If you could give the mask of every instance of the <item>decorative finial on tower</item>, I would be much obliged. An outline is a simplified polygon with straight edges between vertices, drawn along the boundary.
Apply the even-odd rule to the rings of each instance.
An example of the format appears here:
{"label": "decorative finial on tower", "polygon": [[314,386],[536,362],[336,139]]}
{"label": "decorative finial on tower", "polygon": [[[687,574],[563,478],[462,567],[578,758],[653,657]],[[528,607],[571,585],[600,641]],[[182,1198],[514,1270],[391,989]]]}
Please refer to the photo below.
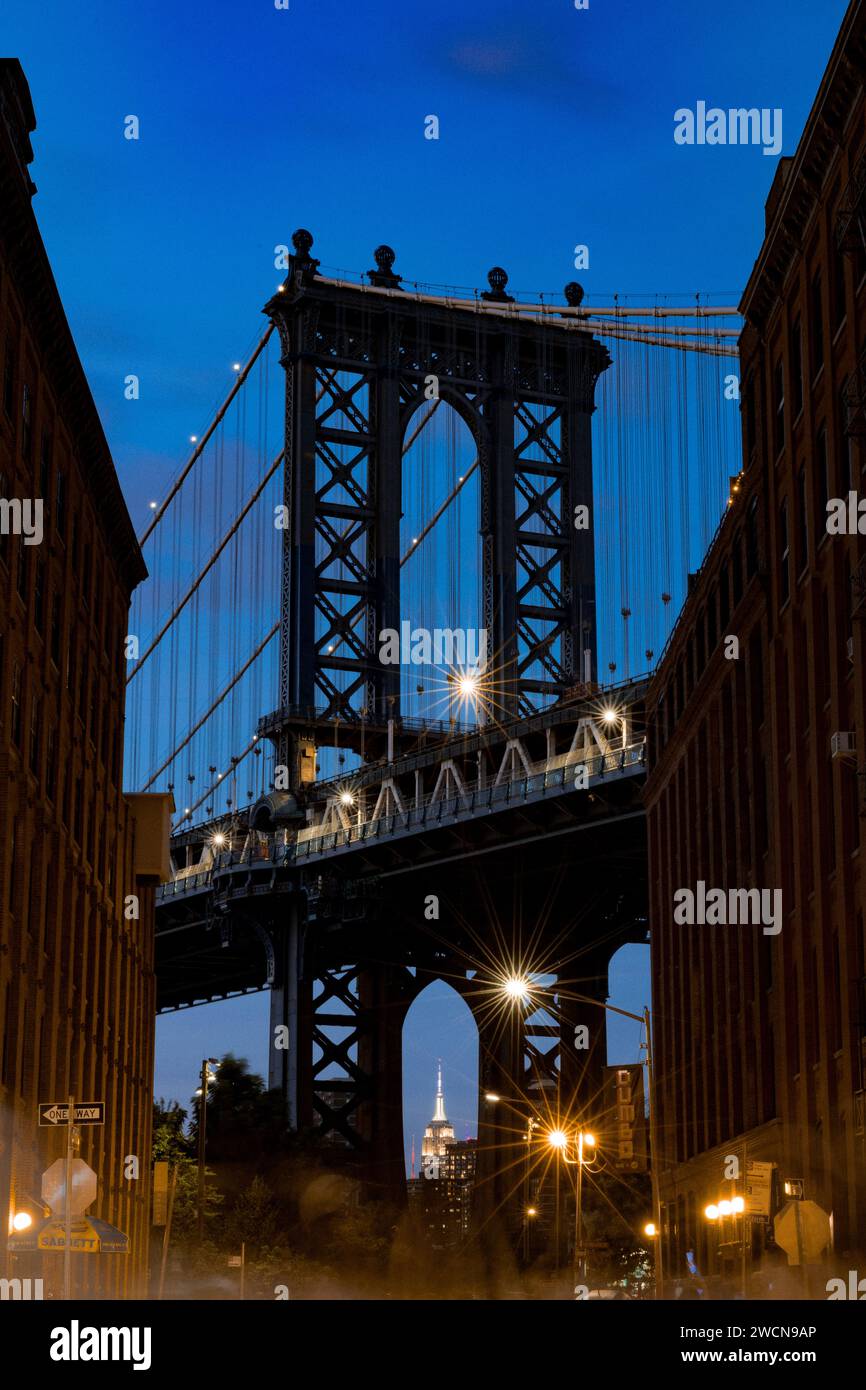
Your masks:
{"label": "decorative finial on tower", "polygon": [[437,1086],[435,1110],[433,1122],[447,1122],[444,1104],[444,1097],[441,1058],[438,1062],[437,1079]]}
{"label": "decorative finial on tower", "polygon": [[569,307],[575,308],[580,307],[584,298],[584,288],[577,282],[569,282],[564,289],[564,293],[566,301]]}
{"label": "decorative finial on tower", "polygon": [[505,288],[508,282],[508,275],[502,267],[494,266],[488,273],[487,279],[491,289],[482,293],[481,298],[486,301],[501,302],[514,302],[514,297],[505,293]]}
{"label": "decorative finial on tower", "polygon": [[301,283],[307,283],[316,275],[320,262],[309,255],[314,239],[312,234],[303,227],[295,231],[292,236],[292,244],[294,248],[294,269]]}
{"label": "decorative finial on tower", "polygon": [[376,248],[373,254],[377,269],[368,271],[369,282],[375,286],[391,288],[399,288],[402,277],[394,274],[393,269],[396,253],[390,246],[383,244]]}

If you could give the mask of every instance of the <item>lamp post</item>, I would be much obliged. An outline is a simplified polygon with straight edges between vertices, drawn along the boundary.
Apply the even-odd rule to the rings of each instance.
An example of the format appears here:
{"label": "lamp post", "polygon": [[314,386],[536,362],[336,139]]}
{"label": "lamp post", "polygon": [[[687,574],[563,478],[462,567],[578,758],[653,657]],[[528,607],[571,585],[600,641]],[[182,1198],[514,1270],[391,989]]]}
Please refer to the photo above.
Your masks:
{"label": "lamp post", "polygon": [[576,1184],[574,1274],[576,1285],[586,1274],[586,1262],[583,1247],[582,1222],[582,1178],[584,1165],[587,1161],[584,1157],[584,1148],[595,1149],[596,1140],[592,1134],[580,1131],[575,1137],[576,1160],[569,1159],[566,1152],[562,1153],[565,1163],[577,1165]]}
{"label": "lamp post", "polygon": [[198,1235],[199,1243],[203,1242],[204,1226],[205,1175],[207,1095],[208,1087],[213,1077],[209,1070],[209,1065],[218,1065],[218,1058],[207,1058],[202,1060],[200,1089],[198,1093],[199,1098],[198,1151]]}
{"label": "lamp post", "polygon": [[[531,1148],[534,1131],[540,1127],[540,1121],[532,1116],[527,1114],[525,1136],[525,1150],[523,1170],[523,1198],[522,1241],[524,1262],[528,1263],[531,1251],[530,1220],[538,1215],[538,1209],[530,1202]],[[522,1117],[522,1107],[497,1092],[487,1091],[484,1095],[485,1101],[490,1105],[504,1103]]]}
{"label": "lamp post", "polygon": [[[655,1298],[660,1299],[663,1295],[663,1231],[658,1167],[659,1155],[656,1121],[656,1112],[651,1030],[651,1010],[646,1006],[642,1016],[591,997],[569,992],[568,999],[586,1003],[641,1023],[644,1027],[649,1110],[650,1166],[654,1222],[657,1233],[654,1265],[655,1269]],[[526,997],[528,983],[511,977],[502,987],[505,993],[516,1000]]]}

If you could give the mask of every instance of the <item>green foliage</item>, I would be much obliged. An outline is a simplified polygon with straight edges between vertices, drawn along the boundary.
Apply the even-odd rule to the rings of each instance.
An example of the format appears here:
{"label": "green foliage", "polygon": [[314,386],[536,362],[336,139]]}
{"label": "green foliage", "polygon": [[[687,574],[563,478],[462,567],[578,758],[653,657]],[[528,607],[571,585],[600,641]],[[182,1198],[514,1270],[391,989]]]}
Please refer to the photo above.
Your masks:
{"label": "green foliage", "polygon": [[184,1290],[216,1288],[222,1298],[238,1273],[226,1264],[245,1245],[246,1297],[273,1299],[275,1286],[288,1285],[292,1297],[336,1297],[365,1282],[372,1288],[386,1267],[394,1225],[399,1215],[380,1203],[358,1204],[358,1184],[328,1167],[328,1152],[309,1134],[289,1133],[282,1095],[267,1091],[263,1079],[250,1071],[247,1061],[229,1054],[221,1060],[207,1098],[207,1156],[204,1239],[198,1236],[197,1120],[200,1098],[192,1098],[190,1125],[183,1107],[161,1100],[154,1106],[154,1158],[167,1159],[178,1172],[170,1246],[174,1260],[181,1265],[176,1285]]}
{"label": "green foliage", "polygon": [[269,1188],[262,1178],[256,1176],[251,1183],[237,1198],[224,1223],[224,1235],[226,1242],[237,1250],[243,1242],[253,1257],[264,1248],[273,1245],[277,1239],[280,1226],[280,1211]]}

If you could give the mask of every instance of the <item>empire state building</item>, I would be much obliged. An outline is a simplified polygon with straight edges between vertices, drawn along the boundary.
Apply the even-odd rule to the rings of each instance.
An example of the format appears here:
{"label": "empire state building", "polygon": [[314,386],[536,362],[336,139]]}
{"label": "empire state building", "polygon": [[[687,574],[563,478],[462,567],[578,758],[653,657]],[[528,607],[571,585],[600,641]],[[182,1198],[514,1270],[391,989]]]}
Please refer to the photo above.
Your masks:
{"label": "empire state building", "polygon": [[436,1098],[434,1116],[425,1130],[422,1142],[422,1167],[425,1177],[439,1177],[440,1159],[446,1155],[447,1146],[455,1144],[455,1133],[446,1116],[445,1111],[441,1060],[438,1065]]}

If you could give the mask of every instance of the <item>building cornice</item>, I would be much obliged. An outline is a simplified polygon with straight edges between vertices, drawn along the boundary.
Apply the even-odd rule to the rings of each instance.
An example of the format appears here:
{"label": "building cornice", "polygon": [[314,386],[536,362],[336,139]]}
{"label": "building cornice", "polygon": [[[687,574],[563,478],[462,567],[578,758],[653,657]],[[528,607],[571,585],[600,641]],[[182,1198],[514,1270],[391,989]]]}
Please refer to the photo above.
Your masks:
{"label": "building cornice", "polygon": [[841,144],[852,108],[862,91],[866,69],[866,0],[853,0],[844,19],[795,155],[781,161],[767,200],[765,239],[738,307],[746,320],[762,335],[783,288],[792,260],[802,248],[804,237]]}
{"label": "building cornice", "polygon": [[[28,134],[36,127],[26,81],[17,60],[1,60],[0,67],[0,237],[11,280],[26,308],[27,327],[35,340],[52,394],[71,438],[96,512],[105,531],[116,565],[130,591],[148,574],[125,502],[105,435],[65,313],[30,200],[35,189],[28,176],[22,179],[22,161],[33,157]],[[17,117],[25,122],[23,129],[10,123]]]}

